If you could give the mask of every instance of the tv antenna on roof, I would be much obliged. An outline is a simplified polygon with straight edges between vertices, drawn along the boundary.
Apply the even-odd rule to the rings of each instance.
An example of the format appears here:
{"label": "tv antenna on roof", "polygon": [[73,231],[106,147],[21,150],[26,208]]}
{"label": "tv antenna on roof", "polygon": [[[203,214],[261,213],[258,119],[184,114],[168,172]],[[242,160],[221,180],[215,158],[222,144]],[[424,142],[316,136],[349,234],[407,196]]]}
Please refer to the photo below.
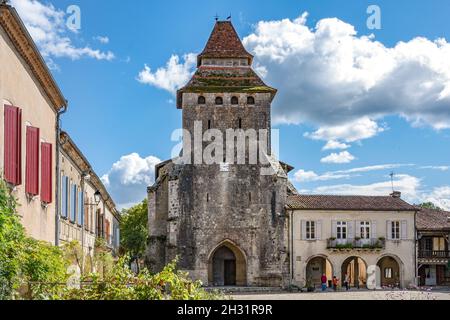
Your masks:
{"label": "tv antenna on roof", "polygon": [[392,192],[394,192],[394,174],[395,176],[394,172],[391,172],[390,175],[391,178]]}

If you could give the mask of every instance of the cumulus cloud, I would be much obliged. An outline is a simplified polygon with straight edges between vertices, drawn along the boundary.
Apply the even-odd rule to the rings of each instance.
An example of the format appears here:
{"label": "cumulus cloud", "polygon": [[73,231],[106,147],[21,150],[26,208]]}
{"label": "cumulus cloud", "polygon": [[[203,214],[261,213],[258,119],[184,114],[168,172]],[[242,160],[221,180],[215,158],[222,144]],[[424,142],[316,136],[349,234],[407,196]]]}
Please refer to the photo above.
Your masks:
{"label": "cumulus cloud", "polygon": [[430,194],[424,196],[422,202],[431,202],[435,204],[445,210],[450,210],[450,186],[445,186],[443,187],[438,187],[433,190]]}
{"label": "cumulus cloud", "polygon": [[[274,110],[274,121],[282,123],[299,124],[305,122],[313,123],[320,128],[317,132],[311,133],[309,137],[324,140],[344,140],[350,142],[371,137],[380,132],[380,126],[375,122],[387,115],[400,115],[415,125],[427,125],[437,129],[450,128],[450,43],[443,39],[431,40],[422,37],[418,37],[406,42],[400,42],[393,47],[387,47],[370,36],[358,35],[353,26],[336,18],[321,19],[312,30],[306,25],[307,13],[294,20],[287,19],[271,21],[260,21],[256,26],[253,33],[244,38],[244,44],[255,56],[255,62],[264,67],[266,81],[271,85],[280,89]],[[352,123],[360,123],[359,129],[347,134]]]}
{"label": "cumulus cloud", "polygon": [[66,16],[65,12],[56,8],[51,4],[45,4],[37,0],[12,0],[11,4],[15,7],[36,44],[39,48],[42,55],[49,63],[49,67],[56,67],[51,57],[66,57],[74,60],[86,57],[93,58],[99,60],[110,60],[114,59],[114,54],[109,51],[105,52],[86,46],[76,46],[72,41],[69,35],[75,31],[66,27]]}
{"label": "cumulus cloud", "polygon": [[[392,184],[391,180],[385,180],[385,181],[362,185],[350,184],[341,184],[337,185],[321,186],[314,189],[312,193],[319,194],[348,195],[386,196],[392,192]],[[402,175],[397,175],[394,180],[394,186],[395,190],[402,192],[402,196],[404,199],[413,203],[417,201],[422,197],[420,190],[421,181],[419,178],[409,175],[404,174]]]}
{"label": "cumulus cloud", "polygon": [[173,94],[175,94],[177,90],[188,82],[193,73],[193,70],[196,64],[196,54],[190,53],[183,56],[183,60],[181,63],[179,55],[172,55],[165,67],[158,68],[154,73],[149,66],[145,65],[144,69],[138,74],[138,81],[141,83],[150,85],[168,91]]}
{"label": "cumulus cloud", "polygon": [[152,156],[142,158],[138,153],[133,153],[121,157],[120,160],[114,163],[110,171],[101,178],[103,182],[120,208],[128,207],[145,199],[147,187],[151,185],[154,181],[155,175],[155,165],[162,161],[156,157]]}
{"label": "cumulus cloud", "polygon": [[350,148],[351,146],[347,144],[339,142],[335,140],[329,140],[325,146],[324,146],[322,150],[324,151],[331,150],[341,149],[342,150]]}
{"label": "cumulus cloud", "polygon": [[294,181],[299,182],[306,182],[325,181],[343,179],[347,179],[357,177],[361,173],[365,173],[375,171],[380,171],[403,167],[407,167],[414,166],[413,164],[382,164],[380,165],[376,165],[361,167],[357,167],[344,170],[340,170],[327,172],[322,174],[319,174],[313,171],[298,170],[294,175]]}
{"label": "cumulus cloud", "polygon": [[337,179],[350,178],[350,175],[346,174],[337,174],[333,172],[327,173],[320,175],[314,172],[315,171],[310,171],[298,170],[294,175],[294,180],[297,182],[305,182],[324,181],[335,180]]}
{"label": "cumulus cloud", "polygon": [[308,132],[304,134],[304,136],[315,140],[321,140],[328,141],[337,139],[338,140],[342,140],[349,143],[366,139],[370,138],[385,130],[383,128],[379,127],[378,123],[366,117],[340,125],[321,127],[317,131],[310,133]]}
{"label": "cumulus cloud", "polygon": [[338,164],[344,164],[349,163],[355,159],[355,157],[347,151],[342,151],[344,152],[337,153],[333,153],[328,156],[321,159],[321,163]]}

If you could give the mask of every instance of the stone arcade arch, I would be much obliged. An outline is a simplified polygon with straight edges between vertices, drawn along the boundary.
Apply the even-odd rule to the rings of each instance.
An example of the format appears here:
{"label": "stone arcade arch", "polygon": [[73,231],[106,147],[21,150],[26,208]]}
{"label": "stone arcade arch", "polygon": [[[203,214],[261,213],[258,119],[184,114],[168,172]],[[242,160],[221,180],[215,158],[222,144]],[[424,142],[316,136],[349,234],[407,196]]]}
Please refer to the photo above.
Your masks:
{"label": "stone arcade arch", "polygon": [[397,257],[393,255],[384,255],[378,260],[377,265],[380,269],[381,281],[381,287],[402,287],[402,264],[401,260]]}
{"label": "stone arcade arch", "polygon": [[306,278],[305,277],[306,282],[311,284],[315,287],[321,287],[321,278],[324,273],[327,277],[327,281],[331,281],[334,274],[333,271],[333,266],[329,260],[326,256],[319,255],[312,257],[308,260],[306,264],[306,268],[305,272]]}
{"label": "stone arcade arch", "polygon": [[367,264],[361,257],[353,256],[346,259],[342,264],[342,268],[341,282],[344,286],[345,276],[348,273],[350,280],[350,287],[359,288],[367,288]]}
{"label": "stone arcade arch", "polygon": [[240,250],[236,244],[229,240],[225,240],[214,249],[210,255],[208,266],[208,280],[210,285],[215,286],[247,286],[247,262],[244,253]]}

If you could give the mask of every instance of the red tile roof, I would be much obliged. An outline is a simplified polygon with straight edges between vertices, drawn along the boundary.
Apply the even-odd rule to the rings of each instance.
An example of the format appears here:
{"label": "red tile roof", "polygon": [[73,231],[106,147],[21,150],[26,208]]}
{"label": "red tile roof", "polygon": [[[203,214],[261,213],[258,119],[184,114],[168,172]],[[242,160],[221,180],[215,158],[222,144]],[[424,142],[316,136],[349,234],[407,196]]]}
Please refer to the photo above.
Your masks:
{"label": "red tile roof", "polygon": [[416,226],[418,230],[430,231],[450,230],[450,212],[446,211],[437,210],[421,208],[417,208],[421,210],[417,215],[416,220]]}
{"label": "red tile roof", "polygon": [[247,52],[239,38],[237,33],[230,21],[217,21],[203,52],[198,57],[198,66],[200,66],[201,60],[203,58],[244,58],[249,60],[250,65],[254,56]]}
{"label": "red tile roof", "polygon": [[292,196],[288,196],[287,201],[287,208],[291,209],[308,210],[349,210],[372,211],[416,211],[416,208],[399,198],[395,198],[390,196],[346,196],[324,195],[294,195]]}

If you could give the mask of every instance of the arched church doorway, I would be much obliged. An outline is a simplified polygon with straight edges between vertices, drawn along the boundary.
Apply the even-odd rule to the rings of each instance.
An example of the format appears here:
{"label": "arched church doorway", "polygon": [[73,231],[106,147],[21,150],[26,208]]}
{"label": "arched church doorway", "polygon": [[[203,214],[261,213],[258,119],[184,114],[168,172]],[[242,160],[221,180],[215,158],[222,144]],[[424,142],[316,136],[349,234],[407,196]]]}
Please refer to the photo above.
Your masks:
{"label": "arched church doorway", "polygon": [[244,255],[241,250],[232,243],[228,241],[225,241],[216,248],[212,253],[209,260],[208,275],[210,285],[217,286],[247,286],[246,277],[246,260]]}
{"label": "arched church doorway", "polygon": [[380,269],[381,275],[381,287],[401,287],[400,270],[400,266],[397,260],[393,257],[389,256],[385,256],[378,261],[377,265]]}
{"label": "arched church doorway", "polygon": [[364,260],[358,257],[350,257],[345,260],[342,265],[342,270],[341,281],[343,286],[347,274],[349,281],[349,286],[356,288],[367,288],[367,266]]}

